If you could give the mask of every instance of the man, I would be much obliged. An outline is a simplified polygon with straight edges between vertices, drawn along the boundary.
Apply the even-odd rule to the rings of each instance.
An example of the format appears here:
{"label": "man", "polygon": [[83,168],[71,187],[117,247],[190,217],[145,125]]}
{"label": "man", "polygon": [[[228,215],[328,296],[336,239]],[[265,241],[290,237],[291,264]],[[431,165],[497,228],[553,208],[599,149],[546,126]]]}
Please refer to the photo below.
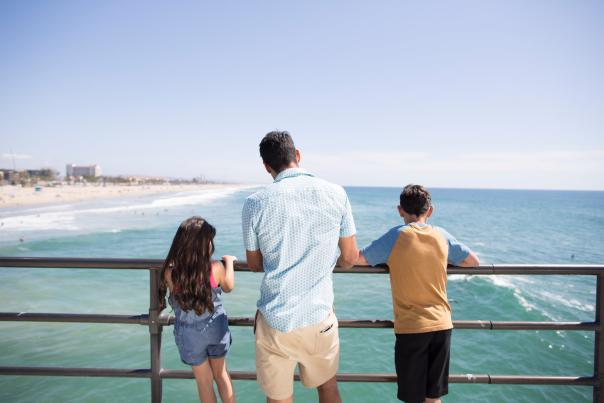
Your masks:
{"label": "man", "polygon": [[338,322],[333,309],[332,271],[338,259],[341,266],[351,267],[358,257],[355,235],[355,227],[348,198],[343,188],[320,179],[299,168],[300,156],[289,133],[275,131],[267,134],[260,143],[260,153],[266,171],[275,179],[272,184],[247,198],[243,207],[242,224],[248,265],[252,271],[264,271],[257,308],[255,328],[256,344],[256,365],[258,382],[266,395],[269,403],[293,402],[293,376],[296,365],[299,366],[301,381],[307,387],[317,387],[320,402],[326,403],[341,402],[335,376],[338,368],[339,358]]}

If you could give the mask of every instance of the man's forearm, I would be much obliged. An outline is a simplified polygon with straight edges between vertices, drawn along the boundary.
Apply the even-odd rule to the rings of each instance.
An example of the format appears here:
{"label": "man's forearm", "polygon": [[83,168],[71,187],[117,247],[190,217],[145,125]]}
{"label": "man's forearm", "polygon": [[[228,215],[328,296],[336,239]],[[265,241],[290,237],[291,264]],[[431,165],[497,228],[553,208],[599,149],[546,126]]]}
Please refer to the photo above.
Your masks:
{"label": "man's forearm", "polygon": [[263,258],[261,253],[258,249],[257,251],[246,251],[247,264],[249,269],[254,272],[262,272],[264,271],[263,266]]}

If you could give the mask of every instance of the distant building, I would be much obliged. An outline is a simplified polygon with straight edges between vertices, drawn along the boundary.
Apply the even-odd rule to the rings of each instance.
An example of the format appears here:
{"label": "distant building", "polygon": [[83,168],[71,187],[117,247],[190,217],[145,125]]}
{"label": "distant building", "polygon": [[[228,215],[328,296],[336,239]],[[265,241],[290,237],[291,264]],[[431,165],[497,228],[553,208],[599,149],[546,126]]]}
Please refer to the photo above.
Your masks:
{"label": "distant building", "polygon": [[26,170],[27,173],[29,177],[36,178],[40,178],[48,180],[54,180],[58,174],[58,172],[57,172],[52,169],[48,168],[43,168],[45,169],[30,170]]}
{"label": "distant building", "polygon": [[10,169],[0,169],[0,179],[4,185],[5,182],[9,184],[15,184],[19,179],[19,174],[17,171]]}
{"label": "distant building", "polygon": [[66,164],[66,177],[78,177],[82,176],[87,177],[97,177],[101,176],[101,170],[100,166],[96,164],[84,166],[85,165]]}

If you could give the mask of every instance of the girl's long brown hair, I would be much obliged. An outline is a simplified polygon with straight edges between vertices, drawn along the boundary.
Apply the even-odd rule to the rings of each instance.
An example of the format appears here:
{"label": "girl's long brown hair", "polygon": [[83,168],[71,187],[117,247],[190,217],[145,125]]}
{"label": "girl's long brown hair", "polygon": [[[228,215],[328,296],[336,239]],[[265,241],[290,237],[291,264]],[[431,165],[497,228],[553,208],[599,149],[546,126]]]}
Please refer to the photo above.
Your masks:
{"label": "girl's long brown hair", "polygon": [[159,297],[161,310],[166,307],[165,299],[168,287],[165,277],[166,270],[171,269],[172,291],[173,297],[183,310],[194,310],[199,315],[206,311],[213,312],[214,308],[210,281],[211,269],[211,257],[214,251],[214,239],[216,232],[215,228],[201,217],[194,216],[181,223],[175,235],[170,249],[160,273]]}

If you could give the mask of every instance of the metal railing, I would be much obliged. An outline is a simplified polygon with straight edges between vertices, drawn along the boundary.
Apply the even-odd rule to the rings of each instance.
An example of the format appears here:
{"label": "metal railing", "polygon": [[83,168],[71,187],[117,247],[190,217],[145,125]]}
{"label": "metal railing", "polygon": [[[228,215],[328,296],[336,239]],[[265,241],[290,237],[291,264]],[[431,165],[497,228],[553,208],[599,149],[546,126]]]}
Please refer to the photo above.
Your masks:
{"label": "metal railing", "polygon": [[[0,375],[72,376],[79,377],[126,377],[149,378],[151,382],[151,399],[153,403],[162,402],[162,379],[192,379],[192,371],[164,369],[161,365],[161,339],[162,327],[174,324],[174,317],[160,316],[158,296],[159,270],[164,260],[155,259],[36,258],[0,257],[0,268],[35,268],[148,270],[150,275],[150,301],[148,314],[132,315],[4,312],[0,312],[0,321],[129,324],[148,325],[150,336],[150,368],[138,369],[114,368],[19,367],[15,366],[0,366]],[[595,332],[594,345],[594,363],[593,374],[586,376],[549,376],[470,374],[451,374],[448,382],[455,383],[549,385],[589,386],[593,388],[593,402],[604,403],[604,350],[601,325],[604,321],[604,265],[489,265],[476,268],[449,267],[447,274],[495,275],[592,275],[597,277],[596,301],[594,322],[551,322],[462,320],[453,322],[456,329],[506,330],[546,330],[591,331]],[[338,373],[337,380],[341,382],[396,382],[396,373]],[[339,320],[340,328],[394,328],[391,320],[358,320]],[[350,269],[335,268],[334,273],[387,273],[387,268],[355,267]],[[235,380],[256,380],[255,371],[231,371],[231,377]],[[253,318],[229,317],[229,326],[253,326]],[[245,262],[236,262],[235,271],[248,271]]]}

